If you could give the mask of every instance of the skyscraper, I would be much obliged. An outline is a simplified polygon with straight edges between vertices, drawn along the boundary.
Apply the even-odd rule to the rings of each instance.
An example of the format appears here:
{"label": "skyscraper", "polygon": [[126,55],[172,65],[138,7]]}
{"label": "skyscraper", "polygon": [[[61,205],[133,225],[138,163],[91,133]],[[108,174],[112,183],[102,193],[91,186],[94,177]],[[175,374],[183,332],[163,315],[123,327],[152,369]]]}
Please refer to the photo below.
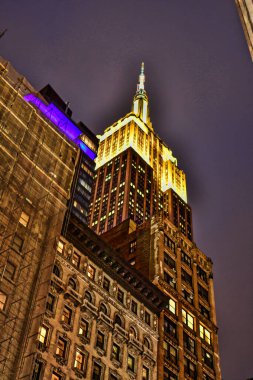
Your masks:
{"label": "skyscraper", "polygon": [[237,6],[244,31],[248,46],[250,53],[252,61],[253,59],[253,4],[252,0],[235,0]]}
{"label": "skyscraper", "polygon": [[[183,215],[181,224],[189,236],[191,236],[191,214],[190,209],[186,204],[187,200],[186,179],[184,172],[177,165],[177,159],[173,156],[172,152],[154,131],[149,113],[149,104],[145,86],[144,64],[142,64],[137,90],[134,98],[131,112],[109,127],[99,138],[99,145],[96,163],[96,171],[95,182],[90,219],[90,227],[98,233],[103,233],[128,218],[133,219],[138,225],[153,216],[164,212],[179,222],[179,215],[172,212],[178,211],[177,196],[179,196]],[[175,199],[175,207],[164,207],[168,202],[168,198]]]}
{"label": "skyscraper", "polygon": [[169,297],[168,304],[159,319],[158,379],[173,380],[193,379],[216,380],[221,379],[213,282],[212,262],[194,243],[192,233],[191,208],[187,203],[186,180],[184,172],[178,168],[176,159],[170,150],[154,131],[149,114],[148,99],[145,89],[144,65],[142,64],[137,90],[133,103],[132,112],[105,130],[100,139],[97,162],[97,174],[91,212],[91,227],[114,247],[120,255],[152,282]]}

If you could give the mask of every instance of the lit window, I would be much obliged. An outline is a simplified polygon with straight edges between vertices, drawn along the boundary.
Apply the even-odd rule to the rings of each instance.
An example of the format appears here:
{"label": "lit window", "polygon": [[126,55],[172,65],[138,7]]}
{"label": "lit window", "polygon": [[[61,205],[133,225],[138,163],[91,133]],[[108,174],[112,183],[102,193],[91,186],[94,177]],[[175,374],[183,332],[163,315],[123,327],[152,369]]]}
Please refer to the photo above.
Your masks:
{"label": "lit window", "polygon": [[85,356],[84,355],[79,349],[77,349],[75,354],[75,358],[74,367],[81,371],[85,370],[84,369]]}
{"label": "lit window", "polygon": [[95,268],[90,265],[88,265],[87,273],[88,277],[92,280],[94,280],[95,274]]}
{"label": "lit window", "polygon": [[173,299],[169,299],[169,310],[174,314],[176,314],[176,303]]}
{"label": "lit window", "polygon": [[182,310],[182,317],[183,323],[185,323],[190,329],[194,330],[194,317],[190,316],[192,315],[188,313],[183,309]]}
{"label": "lit window", "polygon": [[44,346],[46,345],[48,336],[49,328],[45,326],[41,326],[39,330],[39,336],[38,338],[40,345]]}
{"label": "lit window", "polygon": [[78,268],[79,268],[80,262],[80,256],[76,253],[74,252],[72,257],[72,261],[71,259],[73,265]]}
{"label": "lit window", "polygon": [[63,242],[59,240],[57,246],[57,250],[59,253],[63,253],[64,247],[64,243]]}
{"label": "lit window", "polygon": [[72,310],[66,306],[64,306],[63,313],[61,319],[61,321],[69,325],[71,324]]}
{"label": "lit window", "polygon": [[89,323],[83,319],[81,319],[79,329],[79,335],[81,335],[85,337],[89,336],[88,335]]}
{"label": "lit window", "polygon": [[132,371],[133,372],[134,372],[135,366],[135,360],[133,356],[129,355],[128,354],[127,365],[127,369]]}
{"label": "lit window", "polygon": [[130,242],[130,253],[131,253],[135,252],[137,243],[135,239],[134,241]]}
{"label": "lit window", "polygon": [[112,358],[119,362],[120,360],[120,347],[116,344],[114,343],[112,347]]}
{"label": "lit window", "polygon": [[13,280],[14,276],[15,276],[16,266],[9,261],[8,260],[5,268],[5,272],[4,273],[5,277],[11,280]]}
{"label": "lit window", "polygon": [[211,354],[203,348],[202,349],[202,359],[205,364],[211,368],[213,368],[213,355]]}
{"label": "lit window", "polygon": [[200,336],[203,340],[210,345],[211,343],[211,334],[204,326],[200,324],[199,329],[200,327]]}
{"label": "lit window", "polygon": [[60,356],[61,357],[65,358],[66,355],[67,341],[61,337],[59,337],[57,344],[56,351],[56,355]]}
{"label": "lit window", "polygon": [[51,379],[52,380],[62,380],[62,376],[59,375],[54,372],[53,373]]}
{"label": "lit window", "polygon": [[12,245],[13,249],[19,252],[21,251],[23,246],[24,240],[17,235],[15,235],[13,241]]}
{"label": "lit window", "polygon": [[149,380],[149,369],[147,367],[143,366],[142,373],[142,380]]}
{"label": "lit window", "polygon": [[29,222],[30,216],[24,212],[22,212],[19,220],[19,223],[25,227],[27,227],[27,226]]}
{"label": "lit window", "polygon": [[6,294],[4,294],[1,290],[0,293],[0,311],[5,309],[7,298]]}

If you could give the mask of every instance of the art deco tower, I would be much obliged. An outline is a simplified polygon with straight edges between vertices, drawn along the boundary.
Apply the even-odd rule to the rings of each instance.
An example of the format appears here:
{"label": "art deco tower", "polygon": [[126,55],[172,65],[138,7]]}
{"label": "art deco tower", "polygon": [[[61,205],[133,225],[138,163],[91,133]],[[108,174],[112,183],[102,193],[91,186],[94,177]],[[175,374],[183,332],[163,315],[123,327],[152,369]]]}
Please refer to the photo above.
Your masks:
{"label": "art deco tower", "polygon": [[117,254],[129,262],[132,266],[155,284],[169,299],[167,306],[160,315],[159,322],[158,367],[158,380],[221,380],[214,292],[213,285],[212,262],[196,245],[192,238],[191,209],[187,203],[186,181],[184,172],[178,168],[176,159],[170,150],[154,131],[149,114],[148,99],[144,85],[145,79],[143,63],[131,112],[110,127],[99,137],[100,143],[98,151],[96,184],[94,190],[90,226],[98,233],[102,234],[102,238],[117,250]]}
{"label": "art deco tower", "polygon": [[133,219],[136,223],[140,224],[155,214],[166,213],[184,232],[191,239],[191,212],[187,204],[186,179],[183,171],[178,168],[176,159],[170,150],[154,131],[150,118],[148,97],[145,88],[144,62],[142,63],[137,90],[134,98],[131,112],[105,130],[103,136],[98,136],[100,141],[96,165],[97,173],[90,218],[90,226],[98,233],[102,233],[117,225],[128,218]]}

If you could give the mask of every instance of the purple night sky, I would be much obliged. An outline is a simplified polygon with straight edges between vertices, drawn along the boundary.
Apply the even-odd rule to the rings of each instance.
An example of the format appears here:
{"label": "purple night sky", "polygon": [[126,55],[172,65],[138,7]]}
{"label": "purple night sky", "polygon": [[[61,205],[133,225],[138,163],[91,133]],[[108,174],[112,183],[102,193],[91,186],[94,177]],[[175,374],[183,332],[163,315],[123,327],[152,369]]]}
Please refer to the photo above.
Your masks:
{"label": "purple night sky", "polygon": [[141,62],[145,62],[146,86],[149,97],[153,126],[162,139],[169,145],[187,175],[189,202],[193,210],[195,243],[213,260],[222,372],[224,380],[245,380],[253,376],[253,222],[253,177],[252,172],[253,154],[253,68],[234,0],[60,0],[1,0],[0,30],[9,29],[0,41],[0,54],[6,59],[38,89],[50,83],[65,101],[70,101],[75,121],[82,120],[93,132],[100,133],[112,123],[129,112],[135,91]]}

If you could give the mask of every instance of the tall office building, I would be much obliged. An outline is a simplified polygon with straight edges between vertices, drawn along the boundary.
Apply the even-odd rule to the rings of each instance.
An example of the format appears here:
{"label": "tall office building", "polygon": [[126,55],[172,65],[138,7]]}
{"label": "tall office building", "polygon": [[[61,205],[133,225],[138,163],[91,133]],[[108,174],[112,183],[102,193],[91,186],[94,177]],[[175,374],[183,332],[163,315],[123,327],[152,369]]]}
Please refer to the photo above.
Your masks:
{"label": "tall office building", "polygon": [[252,60],[253,60],[253,4],[252,0],[235,0],[239,13],[245,35]]}
{"label": "tall office building", "polygon": [[212,268],[212,262],[193,242],[192,232],[191,209],[187,202],[186,181],[184,172],[178,168],[176,159],[169,148],[161,140],[154,131],[150,120],[147,95],[144,86],[144,69],[143,64],[133,103],[132,112],[105,130],[100,139],[97,162],[97,174],[91,213],[91,227],[102,235],[103,239],[115,248],[119,254],[153,283],[169,297],[169,302],[159,319],[158,379],[173,380],[195,379],[200,380],[221,380],[220,370]]}
{"label": "tall office building", "polygon": [[[128,218],[132,219],[138,224],[142,223],[153,215],[165,212],[184,228],[186,233],[191,237],[191,214],[190,209],[187,205],[186,179],[183,171],[178,168],[176,159],[170,150],[154,131],[150,118],[148,97],[145,88],[144,63],[142,66],[137,91],[134,98],[131,112],[109,127],[99,138],[98,155],[96,161],[96,170],[95,183],[91,206],[90,225],[93,230],[100,234],[108,230]],[[163,207],[168,202],[168,198],[174,198],[175,207]],[[181,220],[178,213],[183,212]]]}

